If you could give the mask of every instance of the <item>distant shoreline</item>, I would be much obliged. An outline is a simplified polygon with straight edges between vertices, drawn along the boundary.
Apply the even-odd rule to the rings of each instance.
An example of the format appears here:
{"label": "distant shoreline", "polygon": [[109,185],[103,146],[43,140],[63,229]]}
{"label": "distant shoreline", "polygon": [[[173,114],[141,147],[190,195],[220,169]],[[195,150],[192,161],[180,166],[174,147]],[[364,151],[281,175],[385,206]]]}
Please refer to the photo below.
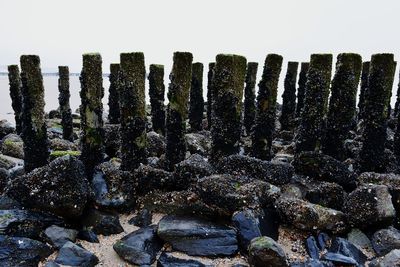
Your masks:
{"label": "distant shoreline", "polygon": [[[58,78],[58,73],[42,73],[43,76],[57,76]],[[8,72],[0,72],[0,76],[8,76]],[[70,76],[80,76],[80,73],[70,73],[69,77]],[[103,77],[108,77],[109,75],[109,73],[103,73]]]}

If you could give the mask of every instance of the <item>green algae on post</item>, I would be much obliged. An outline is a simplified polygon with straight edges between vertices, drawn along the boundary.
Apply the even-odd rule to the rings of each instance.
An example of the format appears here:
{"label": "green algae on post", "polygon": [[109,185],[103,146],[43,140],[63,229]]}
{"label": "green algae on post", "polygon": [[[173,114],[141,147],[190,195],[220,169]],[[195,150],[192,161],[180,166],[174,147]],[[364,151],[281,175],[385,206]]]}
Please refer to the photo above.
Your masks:
{"label": "green algae on post", "polygon": [[331,96],[329,102],[325,134],[322,141],[322,151],[326,154],[331,156],[339,160],[345,160],[346,156],[345,153],[344,142],[349,136],[349,131],[355,127],[356,104],[357,90],[360,78],[362,63],[362,59],[360,55],[351,53],[343,53],[338,55],[336,65],[336,71],[331,84]]}
{"label": "green algae on post", "polygon": [[279,77],[281,70],[283,58],[279,55],[275,54],[268,54],[265,60],[262,77],[258,85],[259,89],[257,97],[256,112],[256,116],[254,128],[252,135],[252,153],[254,157],[264,160],[268,160],[272,157],[271,153],[273,134],[275,130],[276,108],[277,92]]}
{"label": "green algae on post", "polygon": [[212,160],[216,161],[226,156],[238,153],[239,149],[239,142],[241,131],[241,111],[247,60],[244,56],[234,55],[220,54],[216,56],[215,71],[213,81],[212,122],[212,126],[211,131],[212,139],[211,156]]}
{"label": "green algae on post", "polygon": [[173,65],[170,77],[170,83],[168,89],[168,96],[169,102],[167,110],[166,129],[166,143],[165,164],[166,170],[174,170],[174,165],[184,160],[186,151],[185,137],[186,129],[186,120],[188,116],[188,104],[192,72],[192,63],[193,57],[191,53],[187,52],[175,52],[173,56]]}
{"label": "green algae on post", "polygon": [[21,116],[22,108],[22,98],[21,89],[22,85],[21,80],[20,73],[18,65],[9,65],[8,68],[8,74],[10,90],[10,95],[12,103],[12,107],[14,111],[14,114],[16,126],[16,130],[17,134],[21,134],[22,128]]}
{"label": "green algae on post", "polygon": [[108,104],[109,108],[108,120],[110,124],[116,124],[120,123],[120,114],[119,97],[118,90],[119,84],[119,80],[120,64],[116,63],[112,63],[111,65],[110,63],[110,72],[109,79],[110,83],[109,90]]}
{"label": "green algae on post", "polygon": [[332,54],[312,54],[308,71],[305,92],[304,106],[302,110],[298,130],[296,141],[296,154],[297,154],[303,151],[313,151],[320,148],[319,147],[322,135],[323,120],[327,110],[327,106],[331,76],[332,66]]}
{"label": "green algae on post", "polygon": [[212,119],[211,120],[212,114],[212,94],[213,90],[212,83],[214,75],[215,68],[215,64],[216,63],[212,62],[210,64],[209,62],[209,67],[207,77],[207,125],[208,129],[211,129]]}
{"label": "green algae on post", "polygon": [[298,66],[298,62],[288,62],[287,71],[284,82],[284,92],[282,96],[282,108],[280,120],[281,126],[281,130],[293,130],[294,126],[295,113],[296,107],[296,85]]}
{"label": "green algae on post", "polygon": [[303,62],[302,64],[301,62],[301,66],[298,83],[297,97],[296,114],[296,118],[298,118],[301,116],[301,112],[303,108],[304,105],[305,89],[306,84],[307,80],[307,75],[309,67],[309,63],[307,62]]}
{"label": "green algae on post", "polygon": [[59,78],[58,82],[59,96],[58,101],[59,99],[59,104],[61,116],[61,122],[63,133],[63,138],[69,141],[73,141],[73,123],[72,112],[70,106],[70,93],[69,86],[70,88],[69,79],[69,70],[68,66],[59,66]]}
{"label": "green algae on post", "polygon": [[368,92],[365,96],[365,129],[363,130],[362,137],[363,143],[361,148],[359,161],[360,165],[360,171],[385,172],[385,152],[384,154],[386,138],[388,105],[394,77],[394,54],[375,54],[371,57],[368,81]]}
{"label": "green algae on post", "polygon": [[95,166],[103,161],[104,147],[103,111],[103,107],[102,100],[104,93],[102,74],[102,59],[100,54],[96,53],[89,54],[83,54],[83,67],[80,75],[81,89],[80,93],[81,101],[80,111],[81,119],[81,132],[82,130],[81,140],[82,152],[80,158],[84,163],[87,175],[91,178]]}
{"label": "green algae on post", "polygon": [[247,65],[247,69],[245,81],[244,98],[244,113],[243,120],[247,135],[249,135],[254,124],[255,116],[256,112],[255,99],[255,92],[256,78],[258,67],[258,63],[254,62],[249,62]]}
{"label": "green algae on post", "polygon": [[164,65],[150,64],[150,71],[148,76],[149,84],[149,94],[151,107],[151,111],[152,127],[154,131],[160,134],[165,135],[165,114],[164,95],[165,91],[164,78]]}
{"label": "green algae on post", "polygon": [[34,169],[45,165],[48,163],[49,155],[49,145],[47,137],[47,130],[44,112],[44,108],[45,104],[44,99],[44,92],[43,79],[40,66],[40,60],[39,56],[33,55],[22,55],[20,59],[21,68],[22,94],[23,103],[22,108],[22,138],[24,142],[24,153],[25,171],[29,172]]}
{"label": "green algae on post", "polygon": [[140,163],[145,163],[147,159],[146,142],[147,144],[146,131],[145,89],[145,76],[146,72],[144,58],[144,54],[140,52],[133,53],[120,53],[120,66],[121,84],[119,88],[120,104],[121,138],[121,154],[122,160],[121,169],[123,170],[132,171],[138,167],[139,167]]}
{"label": "green algae on post", "polygon": [[198,62],[192,64],[192,79],[190,92],[189,111],[189,123],[191,132],[198,131],[202,130],[202,125],[204,108],[203,89],[203,64]]}

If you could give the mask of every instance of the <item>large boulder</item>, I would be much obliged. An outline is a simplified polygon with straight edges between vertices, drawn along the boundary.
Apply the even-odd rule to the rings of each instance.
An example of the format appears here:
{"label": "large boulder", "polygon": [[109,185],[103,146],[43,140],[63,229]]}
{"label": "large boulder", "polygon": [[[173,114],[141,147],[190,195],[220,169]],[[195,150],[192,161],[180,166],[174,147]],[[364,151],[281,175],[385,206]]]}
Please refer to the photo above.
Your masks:
{"label": "large boulder", "polygon": [[199,154],[203,156],[209,155],[208,154],[211,149],[212,140],[211,139],[210,132],[204,131],[201,133],[189,133],[185,135],[186,146],[188,151],[192,154]]}
{"label": "large boulder", "polygon": [[90,187],[84,171],[84,166],[82,162],[72,156],[66,155],[51,162],[49,165],[36,169],[29,173],[14,179],[10,185],[6,189],[6,194],[10,197],[20,202],[26,207],[52,213],[67,218],[75,218],[81,215],[90,197]]}
{"label": "large boulder", "polygon": [[3,138],[1,142],[2,146],[1,147],[1,152],[5,155],[16,158],[20,159],[24,159],[24,144],[22,139],[19,135],[15,134],[9,134],[4,137]]}
{"label": "large boulder", "polygon": [[265,236],[254,238],[251,242],[249,246],[249,261],[251,266],[258,267],[287,267],[289,266],[287,258],[285,253],[282,247],[275,241],[272,238]]}
{"label": "large boulder", "polygon": [[50,146],[51,150],[56,151],[78,151],[79,149],[79,147],[74,143],[70,141],[63,139],[59,138],[55,138],[50,140]]}
{"label": "large boulder", "polygon": [[294,172],[294,168],[290,164],[286,163],[281,163],[265,161],[258,159],[252,157],[236,154],[224,158],[217,163],[217,173],[223,174],[240,175],[248,176],[256,179],[268,182],[275,185],[281,185],[289,183],[292,177]]}
{"label": "large boulder", "polygon": [[62,247],[67,241],[75,242],[78,232],[77,230],[73,229],[69,229],[61,227],[54,225],[52,225],[46,229],[44,233],[46,237],[49,241],[52,246],[58,249]]}
{"label": "large boulder", "polygon": [[287,197],[280,197],[275,204],[283,223],[289,223],[299,229],[312,231],[323,230],[328,230],[334,232],[343,232],[347,226],[346,216],[343,212],[321,206],[317,204],[313,204],[297,198]]}
{"label": "large boulder", "polygon": [[175,188],[175,178],[172,173],[164,170],[152,167],[148,165],[140,165],[139,168],[135,169],[134,174],[135,179],[138,185],[137,187],[137,191],[139,195],[143,195],[147,193],[157,189],[165,191],[172,190]]}
{"label": "large boulder", "polygon": [[134,206],[135,200],[135,180],[133,176],[130,172],[120,170],[118,166],[111,162],[104,162],[97,166],[96,166],[91,184],[95,196],[94,200],[97,205],[104,208],[122,210]]}
{"label": "large boulder", "polygon": [[369,267],[381,267],[396,266],[400,266],[400,249],[394,249],[383,257],[381,258],[377,258],[370,262]]}
{"label": "large boulder", "polygon": [[166,146],[165,139],[163,136],[153,131],[147,133],[147,146],[148,156],[151,157],[159,157],[163,154],[165,153]]}
{"label": "large boulder", "polygon": [[159,252],[163,244],[156,234],[157,228],[154,224],[140,229],[129,234],[125,236],[114,244],[113,248],[120,257],[126,261],[132,264],[139,265],[150,265],[155,261],[157,253]]}
{"label": "large boulder", "polygon": [[69,241],[67,241],[60,250],[55,262],[62,265],[71,266],[77,266],[92,267],[96,265],[99,261],[96,255],[89,251]]}
{"label": "large boulder", "polygon": [[12,125],[11,123],[6,120],[1,120],[0,123],[0,139],[1,139],[7,135],[13,133],[15,133],[15,129]]}
{"label": "large boulder", "polygon": [[296,173],[308,176],[314,179],[331,182],[337,183],[347,190],[353,190],[356,186],[356,176],[349,169],[347,165],[337,160],[330,156],[322,154],[317,152],[307,151],[308,152],[303,152],[296,156],[294,160],[293,165],[295,167]]}
{"label": "large boulder", "polygon": [[175,250],[181,251],[193,256],[208,256],[212,257],[221,256],[229,256],[234,254],[238,251],[238,246],[236,236],[236,231],[228,227],[192,217],[184,217],[168,215],[161,219],[158,226],[158,236],[166,242],[170,243]]}
{"label": "large boulder", "polygon": [[267,202],[272,203],[279,193],[279,188],[276,187],[264,181],[254,179],[254,178],[246,176],[241,176],[225,174],[226,175],[212,175],[199,180],[196,186],[196,191],[205,203],[217,206],[231,214],[236,211],[244,207],[249,207],[256,208],[260,206],[264,206]]}
{"label": "large boulder", "polygon": [[388,227],[390,228],[379,230],[373,234],[372,240],[372,244],[375,251],[379,256],[382,256],[390,252],[391,250],[396,249],[400,249],[400,231],[393,227]]}
{"label": "large boulder", "polygon": [[177,184],[177,188],[187,189],[192,183],[197,182],[200,178],[211,175],[214,171],[212,166],[207,159],[202,156],[198,154],[193,154],[187,159],[175,165],[174,175],[176,178]]}
{"label": "large boulder", "polygon": [[39,241],[27,238],[21,237],[11,237],[3,235],[0,235],[0,266],[9,267],[19,266],[24,267],[31,267],[38,266],[39,262],[49,256],[52,252],[51,248],[45,244]]}
{"label": "large boulder", "polygon": [[346,214],[351,225],[359,228],[378,227],[383,227],[391,224],[396,214],[392,202],[392,198],[386,185],[370,185],[363,185],[359,187],[351,193],[348,196],[344,204],[343,210]]}
{"label": "large boulder", "polygon": [[124,231],[120,223],[119,218],[117,214],[101,211],[95,209],[91,209],[86,211],[82,219],[81,223],[85,229],[92,230],[94,233],[104,235],[106,236],[114,234],[118,234]]}

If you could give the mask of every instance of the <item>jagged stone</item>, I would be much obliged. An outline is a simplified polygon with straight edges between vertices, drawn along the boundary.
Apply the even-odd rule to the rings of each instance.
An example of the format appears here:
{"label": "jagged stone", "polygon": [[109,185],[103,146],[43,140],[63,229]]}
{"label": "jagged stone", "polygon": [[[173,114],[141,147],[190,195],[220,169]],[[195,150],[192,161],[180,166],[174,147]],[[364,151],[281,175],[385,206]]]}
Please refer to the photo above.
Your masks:
{"label": "jagged stone", "polygon": [[120,223],[118,215],[113,213],[105,212],[94,209],[90,209],[90,210],[85,212],[81,222],[84,227],[91,230],[95,233],[107,236],[109,235],[118,234],[124,231]]}
{"label": "jagged stone", "polygon": [[75,242],[78,232],[77,230],[73,229],[68,229],[54,225],[53,225],[49,227],[45,230],[46,239],[47,237],[54,248],[60,248],[68,241]]}
{"label": "jagged stone", "polygon": [[128,222],[130,224],[132,224],[139,227],[145,227],[150,225],[152,221],[152,214],[149,210],[145,209],[142,209],[142,210],[138,212],[136,216],[132,217]]}
{"label": "jagged stone", "polygon": [[94,254],[87,250],[69,241],[67,241],[60,250],[55,261],[57,263],[62,265],[71,266],[75,266],[94,267],[99,262],[98,258]]}

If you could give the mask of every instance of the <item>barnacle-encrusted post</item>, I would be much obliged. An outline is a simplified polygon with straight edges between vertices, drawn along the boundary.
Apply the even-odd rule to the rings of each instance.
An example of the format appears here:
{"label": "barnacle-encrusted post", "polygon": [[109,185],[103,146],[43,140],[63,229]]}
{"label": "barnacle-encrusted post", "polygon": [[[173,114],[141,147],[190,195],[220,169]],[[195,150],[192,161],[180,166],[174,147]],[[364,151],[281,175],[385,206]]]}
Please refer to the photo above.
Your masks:
{"label": "barnacle-encrusted post", "polygon": [[[400,104],[400,79],[397,87],[396,100],[394,110],[394,117],[398,118],[397,117],[399,112]],[[400,76],[400,71],[399,73],[399,78]]]}
{"label": "barnacle-encrusted post", "polygon": [[297,97],[296,114],[296,118],[298,118],[301,116],[301,112],[303,108],[304,104],[305,90],[307,79],[307,75],[309,67],[309,63],[307,62],[303,62],[302,64],[301,62],[301,66],[298,83]]}
{"label": "barnacle-encrusted post", "polygon": [[185,159],[186,147],[184,136],[186,132],[186,120],[188,116],[188,103],[191,84],[192,68],[192,63],[193,57],[191,53],[187,52],[175,52],[173,58],[173,65],[170,77],[170,83],[168,89],[168,96],[169,102],[167,110],[166,131],[166,143],[165,166],[167,170],[173,170],[175,164]]}
{"label": "barnacle-encrusted post", "polygon": [[140,163],[145,163],[147,154],[146,149],[146,121],[145,98],[145,74],[146,72],[144,58],[144,54],[140,52],[136,52],[134,53],[121,53],[120,58],[120,64],[121,86],[119,87],[121,122],[121,154],[122,160],[121,169],[131,171],[139,167]]}
{"label": "barnacle-encrusted post", "polygon": [[226,156],[233,154],[238,153],[239,149],[239,142],[241,131],[241,110],[246,70],[246,58],[242,56],[236,55],[220,54],[216,56],[215,71],[213,81],[213,89],[212,126],[211,130],[212,140],[212,145],[211,156],[214,161]]}
{"label": "barnacle-encrusted post", "polygon": [[68,141],[73,141],[73,121],[72,114],[69,101],[70,97],[69,82],[69,70],[68,66],[59,66],[59,78],[58,83],[59,95],[59,99],[58,97],[59,102],[61,117],[61,123],[63,131],[63,139],[70,140]]}
{"label": "barnacle-encrusted post", "polygon": [[211,129],[212,119],[212,95],[213,89],[212,83],[214,75],[215,67],[215,63],[213,62],[208,64],[210,65],[209,66],[207,78],[208,78],[207,83],[207,125],[208,129]]}
{"label": "barnacle-encrusted post", "polygon": [[272,157],[271,153],[273,134],[275,130],[276,110],[277,91],[279,78],[283,60],[282,56],[275,54],[268,54],[265,60],[262,77],[258,85],[259,89],[257,97],[256,112],[256,116],[252,139],[252,150],[253,156],[260,159],[267,160]]}
{"label": "barnacle-encrusted post", "polygon": [[110,64],[110,69],[109,82],[110,80],[109,93],[108,103],[109,109],[108,120],[110,124],[116,124],[120,123],[120,117],[119,96],[118,90],[119,84],[119,78],[120,64],[115,63],[111,63],[113,64]]}
{"label": "barnacle-encrusted post", "polygon": [[39,56],[33,55],[22,55],[20,59],[21,68],[22,94],[23,99],[22,112],[22,138],[24,142],[24,151],[25,171],[28,172],[36,168],[43,166],[48,163],[49,155],[49,146],[47,136],[47,130],[44,112],[44,108],[45,104],[44,99],[44,92],[43,79],[40,66],[40,60]]}
{"label": "barnacle-encrusted post", "polygon": [[165,135],[165,113],[164,96],[165,92],[164,77],[164,66],[162,65],[150,64],[150,71],[148,76],[149,84],[149,93],[151,108],[152,127],[154,131],[160,134]]}
{"label": "barnacle-encrusted post", "polygon": [[368,78],[369,74],[370,62],[368,61],[363,63],[362,68],[361,80],[360,89],[359,99],[358,108],[358,117],[357,115],[358,120],[364,119],[363,118],[364,113],[365,109],[365,106],[366,96],[368,92]]}
{"label": "barnacle-encrusted post", "polygon": [[304,106],[301,115],[296,141],[296,153],[299,153],[303,151],[312,151],[319,149],[319,145],[322,137],[323,119],[326,113],[332,67],[332,54],[313,54],[311,57],[309,69],[308,71],[305,92]]}
{"label": "barnacle-encrusted post", "polygon": [[102,99],[104,95],[102,72],[102,59],[100,54],[96,53],[89,53],[87,54],[83,54],[83,66],[80,77],[81,87],[80,95],[81,99],[80,113],[81,117],[81,140],[82,152],[80,158],[84,162],[87,175],[91,177],[93,173],[94,167],[103,161],[104,145],[103,112],[103,108]]}
{"label": "barnacle-encrusted post", "polygon": [[16,126],[16,130],[17,134],[21,134],[22,128],[21,117],[22,107],[21,80],[20,73],[18,65],[9,65],[8,68],[8,75],[9,81],[10,95],[12,103],[12,107],[14,111],[14,114]]}
{"label": "barnacle-encrusted post", "polygon": [[295,115],[296,107],[296,85],[298,66],[298,62],[288,62],[287,70],[284,82],[284,91],[282,97],[282,110],[280,120],[281,126],[281,130],[293,130],[294,124]]}
{"label": "barnacle-encrusted post", "polygon": [[256,79],[258,67],[258,62],[249,62],[247,65],[247,69],[245,81],[244,98],[245,96],[244,103],[244,125],[246,130],[246,134],[249,135],[254,124],[256,110],[255,101],[255,91]]}
{"label": "barnacle-encrusted post", "polygon": [[371,58],[368,82],[368,92],[365,98],[365,112],[364,116],[365,124],[365,128],[362,135],[363,144],[360,153],[360,171],[364,171],[385,172],[385,149],[387,122],[387,118],[389,99],[391,92],[394,76],[394,54],[374,54]]}
{"label": "barnacle-encrusted post", "polygon": [[324,153],[340,160],[345,160],[344,142],[349,136],[349,131],[355,126],[356,104],[357,90],[360,78],[362,63],[362,59],[360,55],[351,53],[343,53],[338,55],[335,74],[331,84],[331,95],[329,103],[329,107],[327,116],[326,131],[322,143],[322,150]]}
{"label": "barnacle-encrusted post", "polygon": [[192,66],[192,77],[190,93],[189,112],[189,122],[191,131],[198,131],[202,130],[202,125],[204,108],[203,89],[203,63],[193,63]]}

